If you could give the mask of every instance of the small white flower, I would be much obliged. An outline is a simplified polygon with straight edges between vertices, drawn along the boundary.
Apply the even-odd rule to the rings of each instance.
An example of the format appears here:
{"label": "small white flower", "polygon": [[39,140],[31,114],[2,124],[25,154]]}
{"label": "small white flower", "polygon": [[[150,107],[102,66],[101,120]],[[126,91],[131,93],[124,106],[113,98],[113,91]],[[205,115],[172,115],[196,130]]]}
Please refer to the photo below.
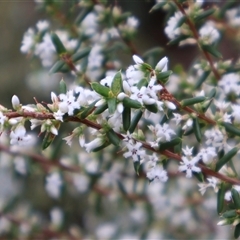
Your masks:
{"label": "small white flower", "polygon": [[52,210],[51,208],[50,214],[51,222],[54,226],[59,227],[63,222],[63,212],[60,208],[56,207],[55,206]]}
{"label": "small white flower", "polygon": [[165,29],[165,32],[168,37],[168,38],[173,39],[179,36],[181,32],[180,33],[180,28],[178,27],[177,26],[180,20],[183,16],[183,14],[179,11],[177,12],[175,12],[174,16],[170,17],[170,18],[167,23],[167,25]]}
{"label": "small white flower", "polygon": [[29,144],[31,141],[31,136],[27,135],[26,134],[26,130],[24,126],[20,125],[15,129],[16,130],[11,131],[10,136],[10,144],[15,145],[25,146]]}
{"label": "small white flower", "polygon": [[84,146],[85,147],[87,152],[89,153],[90,152],[94,149],[101,146],[104,142],[103,138],[98,137],[96,138],[92,141],[88,143],[85,143]]}
{"label": "small white flower", "polygon": [[5,116],[4,115],[1,111],[0,114],[0,123],[2,126],[0,127],[3,127],[4,123],[6,122],[8,118]]}
{"label": "small white flower", "polygon": [[133,59],[136,64],[141,64],[145,62],[138,56],[136,55],[133,55]]}
{"label": "small white flower", "polygon": [[151,181],[155,182],[159,181],[162,182],[166,182],[168,178],[167,173],[165,170],[163,170],[162,166],[157,165],[157,166],[154,167],[149,170],[146,175],[147,175],[147,178]]}
{"label": "small white flower", "polygon": [[183,148],[182,150],[185,156],[192,156],[192,153],[193,147],[191,148],[190,149],[187,145],[185,149]]}
{"label": "small white flower", "polygon": [[123,155],[125,158],[132,157],[134,162],[137,161],[139,161],[141,157],[145,155],[145,151],[141,149],[142,144],[139,142],[135,143],[137,144],[131,144],[127,143],[126,145],[128,149],[128,152],[124,153]]}
{"label": "small white flower", "polygon": [[46,177],[46,190],[50,197],[54,198],[58,198],[59,197],[61,192],[62,180],[60,174],[58,172],[54,172],[52,173]]}
{"label": "small white flower", "polygon": [[218,31],[214,26],[214,23],[211,21],[209,21],[207,22],[203,25],[199,31],[200,38],[204,43],[205,44],[212,44],[216,42],[220,37],[220,35]]}
{"label": "small white flower", "polygon": [[49,27],[49,22],[46,20],[41,20],[37,22],[36,26],[39,32],[42,32],[48,29]]}
{"label": "small white flower", "polygon": [[198,155],[202,160],[205,164],[208,164],[212,162],[214,157],[218,156],[217,155],[216,151],[214,147],[207,147],[209,148],[205,148],[201,149],[199,153],[198,154]]}
{"label": "small white flower", "polygon": [[179,166],[179,171],[181,172],[186,171],[186,176],[187,178],[191,178],[192,176],[192,172],[201,172],[201,169],[199,167],[195,166],[198,162],[199,161],[199,157],[194,157],[190,160],[186,157],[183,156],[182,159],[181,166]]}

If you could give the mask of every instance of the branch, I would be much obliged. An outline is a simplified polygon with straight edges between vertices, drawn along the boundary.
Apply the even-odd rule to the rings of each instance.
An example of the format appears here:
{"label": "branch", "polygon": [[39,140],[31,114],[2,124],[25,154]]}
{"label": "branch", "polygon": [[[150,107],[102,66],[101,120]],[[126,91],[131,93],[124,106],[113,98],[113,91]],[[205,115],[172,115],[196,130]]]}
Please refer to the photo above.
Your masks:
{"label": "branch", "polygon": [[[178,8],[185,17],[186,17],[186,21],[193,34],[194,37],[197,41],[199,44],[199,36],[194,24],[188,16],[185,11],[183,7],[177,0],[173,0],[175,4],[176,4]],[[200,45],[198,44],[199,47],[203,53],[207,61],[208,61],[214,75],[217,80],[220,80],[221,76],[218,72],[216,68],[215,67],[210,55],[206,50],[202,49]]]}
{"label": "branch", "polygon": [[[24,111],[24,112],[20,114],[21,113],[13,112],[4,114],[9,118],[19,117],[30,118],[28,117],[33,118],[41,120],[54,119],[53,114],[51,113],[42,113],[44,114],[39,113]],[[198,164],[204,174],[212,176],[217,178],[225,182],[236,185],[240,185],[240,180],[238,179],[229,177],[221,174],[212,170],[201,164]],[[141,142],[144,148],[157,153],[165,156],[171,159],[174,159],[178,161],[181,161],[181,155],[175,153],[168,150],[159,151],[150,146],[148,143],[140,141],[135,139],[137,141]],[[98,130],[102,129],[102,126],[99,124],[91,121],[87,119],[81,119],[77,117],[70,117],[65,121],[79,122]],[[124,139],[124,138],[121,133],[116,133],[117,135],[120,139]]]}

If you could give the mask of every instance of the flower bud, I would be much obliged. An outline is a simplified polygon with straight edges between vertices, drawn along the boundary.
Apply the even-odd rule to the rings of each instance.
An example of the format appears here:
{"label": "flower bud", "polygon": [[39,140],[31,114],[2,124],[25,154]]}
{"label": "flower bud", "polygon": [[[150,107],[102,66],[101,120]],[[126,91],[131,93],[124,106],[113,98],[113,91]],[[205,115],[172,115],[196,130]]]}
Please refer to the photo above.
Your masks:
{"label": "flower bud", "polygon": [[155,69],[163,72],[168,70],[168,65],[167,67],[168,62],[168,58],[166,57],[165,57],[161,59],[157,64],[155,68]]}
{"label": "flower bud", "polygon": [[142,59],[138,56],[137,55],[133,55],[133,59],[136,64],[140,64],[144,63]]}
{"label": "flower bud", "polygon": [[15,94],[12,98],[12,105],[15,110],[18,110],[20,107],[20,100],[19,99]]}

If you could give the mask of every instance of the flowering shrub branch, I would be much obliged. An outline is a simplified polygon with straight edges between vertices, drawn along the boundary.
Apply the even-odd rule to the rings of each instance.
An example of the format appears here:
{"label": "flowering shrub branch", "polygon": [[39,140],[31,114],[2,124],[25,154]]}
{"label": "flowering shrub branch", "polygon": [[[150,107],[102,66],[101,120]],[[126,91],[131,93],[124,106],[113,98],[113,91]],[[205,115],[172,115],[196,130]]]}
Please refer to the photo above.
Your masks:
{"label": "flowering shrub branch", "polygon": [[[216,208],[221,220],[218,225],[231,224],[235,227],[234,238],[240,237],[240,180],[238,174],[240,111],[239,103],[240,89],[240,78],[238,64],[230,60],[217,60],[223,57],[217,49],[225,34],[218,21],[223,21],[232,28],[240,28],[240,21],[234,21],[238,10],[227,4],[223,9],[203,2],[178,0],[170,1],[157,1],[149,12],[160,11],[168,13],[165,32],[171,44],[177,44],[181,46],[197,44],[205,58],[198,57],[187,71],[178,66],[169,71],[169,58],[162,56],[162,48],[157,47],[141,54],[134,44],[139,22],[132,14],[125,12],[117,5],[109,5],[107,1],[86,0],[82,1],[36,1],[37,6],[47,12],[60,23],[59,29],[54,30],[50,22],[45,20],[37,22],[36,28],[30,28],[24,35],[20,52],[39,59],[43,68],[48,70],[50,74],[61,73],[63,78],[59,83],[59,93],[51,92],[51,103],[46,103],[22,104],[16,94],[12,98],[12,110],[0,105],[0,120],[1,134],[4,144],[0,144],[0,151],[13,157],[12,163],[16,172],[24,176],[39,174],[40,170],[36,165],[42,166],[45,191],[50,198],[63,208],[54,207],[50,212],[50,228],[43,227],[39,218],[36,224],[42,231],[38,236],[65,237],[75,239],[90,237],[98,239],[136,239],[121,234],[122,230],[119,223],[99,226],[92,236],[84,235],[84,227],[74,225],[70,217],[64,218],[68,211],[63,198],[74,199],[79,195],[89,197],[91,206],[91,215],[100,216],[104,211],[103,202],[107,205],[111,202],[128,203],[133,221],[129,224],[129,231],[135,232],[137,224],[141,225],[141,231],[136,238],[189,238],[189,236],[171,236],[167,233],[163,236],[151,237],[153,226],[158,219],[167,221],[169,214],[170,224],[179,226],[179,220],[174,218],[173,210],[164,213],[171,198],[175,207],[179,209],[177,197],[186,195],[190,196],[197,186],[193,177],[199,181],[199,194],[184,203],[185,210],[190,204],[202,205],[210,192],[205,193],[208,188],[212,188],[217,204]],[[0,217],[0,233],[15,237],[10,225],[15,219],[5,214]],[[27,229],[21,230],[21,223],[17,224],[23,237],[34,236],[34,223],[29,224]],[[182,194],[179,190],[180,186],[176,185],[174,192],[171,183],[177,184],[176,177],[185,182]],[[129,66],[121,59],[121,54],[126,54],[128,58],[132,57],[134,63]],[[43,154],[32,153],[32,148],[38,149],[36,141],[41,142]],[[8,203],[6,200],[1,206],[0,212],[8,212]],[[71,213],[76,214],[75,200],[73,200]],[[187,216],[185,222],[186,228],[192,228]],[[58,139],[64,140],[69,147],[63,147]],[[34,136],[36,128],[40,128],[38,139]],[[198,217],[205,223],[203,215]],[[63,8],[71,18],[66,17]],[[27,131],[28,125],[33,132]]]}

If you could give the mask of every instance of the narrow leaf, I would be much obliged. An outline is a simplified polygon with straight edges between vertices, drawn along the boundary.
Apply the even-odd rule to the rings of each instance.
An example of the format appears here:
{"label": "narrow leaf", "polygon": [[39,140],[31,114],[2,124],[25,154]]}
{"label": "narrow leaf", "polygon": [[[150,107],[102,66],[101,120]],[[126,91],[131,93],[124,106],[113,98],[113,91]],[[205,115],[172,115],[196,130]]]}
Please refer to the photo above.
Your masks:
{"label": "narrow leaf", "polygon": [[214,56],[214,57],[218,58],[222,58],[222,55],[221,54],[214,46],[210,45],[202,45],[202,49],[208,52]]}
{"label": "narrow leaf", "polygon": [[217,210],[218,214],[221,214],[224,206],[224,202],[225,188],[224,183],[221,183],[221,185],[218,191],[217,198]]}
{"label": "narrow leaf", "polygon": [[206,100],[206,97],[202,96],[200,96],[196,97],[187,99],[183,99],[185,100],[181,101],[181,104],[183,107],[191,105],[202,102]]}
{"label": "narrow leaf", "polygon": [[219,171],[222,167],[236,155],[239,149],[236,147],[232,149],[219,160],[216,164],[216,166],[215,171]]}
{"label": "narrow leaf", "polygon": [[136,100],[133,100],[127,97],[126,96],[123,100],[123,104],[125,107],[134,108],[138,109],[142,107],[141,103]]}
{"label": "narrow leaf", "polygon": [[107,87],[100,84],[96,82],[92,82],[94,83],[91,83],[91,86],[94,91],[101,95],[105,97],[108,97],[109,95],[110,89]]}
{"label": "narrow leaf", "polygon": [[66,94],[67,90],[67,87],[65,81],[62,79],[59,84],[60,93]]}
{"label": "narrow leaf", "polygon": [[234,235],[235,239],[239,238],[240,234],[240,223],[238,224],[237,224],[234,231]]}
{"label": "narrow leaf", "polygon": [[114,114],[115,111],[117,106],[116,99],[117,98],[109,98],[107,101],[109,113],[112,114]]}
{"label": "narrow leaf", "polygon": [[197,22],[205,18],[206,18],[214,13],[215,9],[211,8],[201,13],[194,17],[194,20]]}
{"label": "narrow leaf", "polygon": [[199,123],[198,118],[194,118],[196,119],[193,119],[193,125],[194,133],[198,142],[201,142],[202,136],[200,127]]}
{"label": "narrow leaf", "polygon": [[126,131],[129,129],[131,121],[131,108],[127,107],[125,107],[122,113],[123,129]]}
{"label": "narrow leaf", "polygon": [[235,135],[240,136],[240,129],[237,128],[231,124],[226,122],[224,122],[221,124],[225,127],[226,131],[230,133]]}
{"label": "narrow leaf", "polygon": [[67,52],[67,51],[64,46],[63,44],[56,33],[51,33],[51,39],[53,44],[55,48],[57,53],[59,54],[57,55],[60,55]]}
{"label": "narrow leaf", "polygon": [[120,142],[120,140],[116,133],[111,129],[106,133],[106,134],[110,142],[111,143],[116,146],[119,146]]}
{"label": "narrow leaf", "polygon": [[96,115],[100,114],[105,111],[108,107],[108,105],[106,101],[104,104],[96,108],[95,112],[94,110],[94,115]]}
{"label": "narrow leaf", "polygon": [[115,75],[111,85],[111,89],[113,94],[115,95],[113,96],[117,96],[122,90],[122,76],[120,71],[115,74],[117,75]]}
{"label": "narrow leaf", "polygon": [[234,204],[234,205],[236,209],[240,209],[240,197],[238,191],[236,189],[232,188],[231,191],[232,197]]}
{"label": "narrow leaf", "polygon": [[142,116],[143,112],[140,110],[138,110],[134,116],[131,122],[131,124],[129,128],[129,132],[132,133],[133,133],[136,127]]}
{"label": "narrow leaf", "polygon": [[156,103],[155,104],[147,105],[145,105],[146,109],[150,111],[150,112],[157,113],[158,111],[158,107]]}

